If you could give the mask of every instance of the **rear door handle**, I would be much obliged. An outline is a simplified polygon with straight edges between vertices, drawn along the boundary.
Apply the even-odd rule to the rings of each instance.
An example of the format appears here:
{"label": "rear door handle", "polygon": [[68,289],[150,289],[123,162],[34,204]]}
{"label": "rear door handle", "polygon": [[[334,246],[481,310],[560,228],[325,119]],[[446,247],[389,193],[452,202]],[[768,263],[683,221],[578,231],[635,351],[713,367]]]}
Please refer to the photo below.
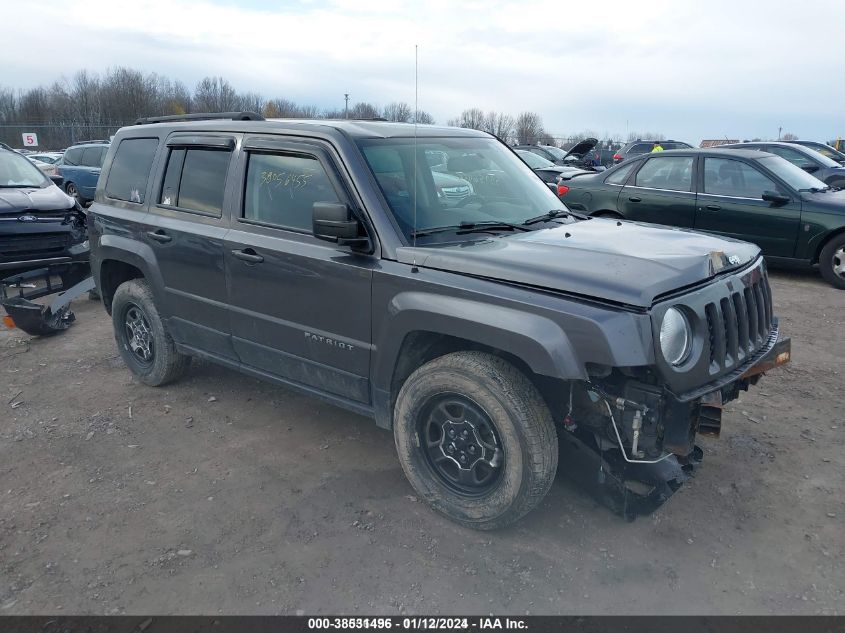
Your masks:
{"label": "rear door handle", "polygon": [[231,252],[233,256],[246,262],[255,264],[263,262],[264,260],[263,256],[259,255],[251,249],[245,249],[243,250],[232,250]]}
{"label": "rear door handle", "polygon": [[160,230],[147,232],[147,235],[152,239],[158,242],[162,243],[166,243],[172,241],[172,237],[168,235],[163,231],[159,229]]}
{"label": "rear door handle", "polygon": [[641,198],[639,197],[630,197],[627,199],[631,202],[636,202],[634,203],[641,202]]}
{"label": "rear door handle", "polygon": [[721,210],[721,206],[713,204],[714,205],[706,205],[706,209],[710,211],[717,211]]}

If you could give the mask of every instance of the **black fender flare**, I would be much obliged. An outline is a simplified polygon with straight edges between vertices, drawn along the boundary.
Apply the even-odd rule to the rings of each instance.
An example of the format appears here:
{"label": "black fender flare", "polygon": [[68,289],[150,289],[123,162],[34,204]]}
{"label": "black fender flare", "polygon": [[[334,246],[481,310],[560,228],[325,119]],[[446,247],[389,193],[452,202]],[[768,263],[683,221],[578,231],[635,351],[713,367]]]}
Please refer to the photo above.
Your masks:
{"label": "black fender flare", "polygon": [[[149,283],[157,300],[163,297],[164,283],[160,270],[156,263],[155,255],[150,246],[131,238],[118,235],[100,235],[99,243],[91,259],[92,270],[98,290],[102,293],[101,284],[101,270],[103,262],[110,261],[118,261],[138,268]],[[159,302],[159,306],[165,304]]]}
{"label": "black fender flare", "polygon": [[389,319],[381,330],[376,346],[377,352],[373,370],[373,382],[376,389],[389,390],[394,369],[406,336],[413,332],[427,332],[459,338],[500,350],[520,359],[535,373],[565,379],[587,379],[585,366],[579,360],[567,335],[557,323],[545,317],[510,308],[458,297],[452,297],[423,292],[406,292],[395,295],[388,307]]}

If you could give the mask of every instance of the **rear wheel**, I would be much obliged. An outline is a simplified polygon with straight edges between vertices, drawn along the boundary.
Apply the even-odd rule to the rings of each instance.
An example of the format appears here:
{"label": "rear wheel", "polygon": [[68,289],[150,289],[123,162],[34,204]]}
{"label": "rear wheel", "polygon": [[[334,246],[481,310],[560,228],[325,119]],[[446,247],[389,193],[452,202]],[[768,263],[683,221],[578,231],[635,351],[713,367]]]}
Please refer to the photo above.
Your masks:
{"label": "rear wheel", "polygon": [[820,272],[825,280],[836,288],[845,289],[845,234],[841,234],[831,239],[820,252],[819,259]]}
{"label": "rear wheel", "polygon": [[542,397],[525,375],[503,359],[481,352],[457,352],[436,359],[419,368],[407,379],[397,398],[394,429],[396,448],[404,471],[415,490],[434,510],[467,527],[486,530],[503,527],[521,518],[542,500],[552,483],[557,467],[558,447],[551,415]]}
{"label": "rear wheel", "polygon": [[177,352],[173,339],[167,331],[155,305],[150,287],[146,281],[141,279],[134,279],[123,283],[116,290],[112,304],[112,319],[119,352],[129,368],[143,383],[152,386],[164,385],[182,376],[190,364],[190,357]]}

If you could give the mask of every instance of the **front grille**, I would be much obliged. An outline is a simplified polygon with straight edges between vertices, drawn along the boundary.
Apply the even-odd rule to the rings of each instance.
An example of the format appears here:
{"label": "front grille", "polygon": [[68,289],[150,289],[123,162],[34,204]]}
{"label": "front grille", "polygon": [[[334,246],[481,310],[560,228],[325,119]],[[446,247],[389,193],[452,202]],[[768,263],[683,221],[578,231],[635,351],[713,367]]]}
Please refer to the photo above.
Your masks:
{"label": "front grille", "polygon": [[32,235],[8,235],[0,237],[0,259],[11,261],[22,261],[30,259],[37,259],[61,255],[70,244],[71,237],[69,233],[47,233]]}
{"label": "front grille", "polygon": [[771,293],[767,277],[765,273],[750,279],[745,287],[734,291],[717,301],[705,304],[705,315],[707,320],[711,375],[740,365],[764,345],[769,338],[773,323]]}
{"label": "front grille", "polygon": [[442,188],[442,191],[445,197],[449,199],[461,199],[468,196],[470,194],[470,190],[469,186],[455,186],[457,187]]}

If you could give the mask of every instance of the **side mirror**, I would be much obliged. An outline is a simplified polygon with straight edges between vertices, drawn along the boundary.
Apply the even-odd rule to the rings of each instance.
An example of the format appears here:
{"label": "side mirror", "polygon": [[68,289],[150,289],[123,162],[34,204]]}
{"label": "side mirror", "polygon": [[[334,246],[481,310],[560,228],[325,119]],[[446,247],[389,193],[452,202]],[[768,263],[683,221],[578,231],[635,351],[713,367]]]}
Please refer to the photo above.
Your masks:
{"label": "side mirror", "polygon": [[819,166],[810,164],[812,165],[806,165],[802,167],[802,169],[811,174],[816,172],[819,170]]}
{"label": "side mirror", "polygon": [[360,234],[363,233],[361,223],[353,217],[350,209],[346,204],[337,202],[314,202],[312,209],[312,224],[314,236],[319,239],[336,243],[345,246],[356,246],[360,247],[369,244],[369,238]]}
{"label": "side mirror", "polygon": [[787,196],[775,191],[768,190],[763,192],[762,196],[762,200],[769,202],[775,205],[782,205],[788,203],[791,199]]}
{"label": "side mirror", "polygon": [[64,180],[62,176],[58,174],[49,175],[50,180],[55,184],[55,185],[60,186],[63,184]]}

